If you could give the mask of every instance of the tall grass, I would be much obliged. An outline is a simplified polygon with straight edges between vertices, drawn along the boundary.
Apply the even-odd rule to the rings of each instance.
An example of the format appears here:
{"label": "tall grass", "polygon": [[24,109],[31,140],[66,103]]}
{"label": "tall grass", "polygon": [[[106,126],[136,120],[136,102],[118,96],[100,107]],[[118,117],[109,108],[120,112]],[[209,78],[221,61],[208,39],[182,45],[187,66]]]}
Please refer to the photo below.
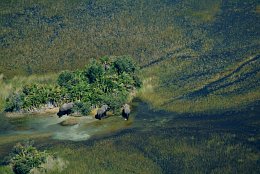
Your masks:
{"label": "tall grass", "polygon": [[[174,57],[159,64],[145,69],[143,72],[144,79],[143,88],[139,93],[139,97],[150,103],[156,108],[163,108],[167,110],[181,113],[196,112],[214,112],[221,111],[242,109],[253,103],[259,102],[260,98],[260,93],[258,89],[259,84],[258,80],[260,76],[257,66],[259,66],[259,59],[252,61],[255,56],[251,56],[239,62],[231,64],[221,71],[217,69],[215,73],[210,73],[210,68],[213,69],[217,67],[210,64],[199,64],[198,59],[181,60]],[[208,70],[204,70],[203,66],[207,66]],[[221,65],[221,60],[217,61]],[[204,74],[202,75],[196,75],[198,74]]]}
{"label": "tall grass", "polygon": [[[259,17],[258,13],[259,5],[256,1],[245,2],[238,1],[203,0],[198,3],[192,0],[178,1],[143,0],[139,1],[107,1],[103,0],[93,1],[83,1],[79,0],[67,2],[61,0],[55,1],[34,1],[4,1],[0,7],[1,12],[0,35],[0,60],[0,73],[4,73],[7,79],[16,75],[41,74],[68,69],[76,69],[81,68],[87,64],[91,58],[101,57],[105,55],[132,55],[140,65],[145,67],[143,71],[144,79],[153,78],[149,82],[145,82],[144,88],[140,94],[143,99],[150,102],[155,106],[178,112],[194,112],[208,110],[232,108],[236,105],[240,106],[260,99],[257,90],[259,74],[257,68],[259,64],[259,59],[250,63],[228,78],[212,87],[209,96],[198,96],[194,98],[184,98],[189,94],[219,80],[228,75],[242,64],[249,60],[252,56],[259,55],[259,39],[258,25]],[[14,87],[9,83],[0,85],[3,91],[1,95],[2,102]]]}
{"label": "tall grass", "polygon": [[16,92],[21,89],[24,85],[33,84],[31,83],[48,84],[52,84],[56,83],[56,81],[58,74],[50,73],[42,75],[20,76],[16,76],[10,79],[6,79],[2,73],[0,76],[0,111],[3,111],[6,98],[11,94],[14,92]]}

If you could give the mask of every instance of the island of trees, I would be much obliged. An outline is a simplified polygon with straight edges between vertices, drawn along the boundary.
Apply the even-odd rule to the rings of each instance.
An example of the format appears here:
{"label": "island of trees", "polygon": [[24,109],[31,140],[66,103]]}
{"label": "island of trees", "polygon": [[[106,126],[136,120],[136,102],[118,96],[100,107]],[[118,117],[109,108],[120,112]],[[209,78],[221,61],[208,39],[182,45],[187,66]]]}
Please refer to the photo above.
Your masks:
{"label": "island of trees", "polygon": [[131,57],[127,56],[111,57],[106,56],[96,60],[91,60],[84,70],[69,71],[67,70],[60,73],[55,84],[32,84],[23,86],[21,90],[15,92],[6,99],[5,112],[29,112],[41,108],[46,105],[59,106],[65,103],[74,102],[73,111],[85,115],[89,114],[92,108],[97,107],[103,104],[107,104],[113,112],[119,112],[122,105],[129,100],[130,95],[137,89],[141,87],[141,81],[138,75],[138,67]]}

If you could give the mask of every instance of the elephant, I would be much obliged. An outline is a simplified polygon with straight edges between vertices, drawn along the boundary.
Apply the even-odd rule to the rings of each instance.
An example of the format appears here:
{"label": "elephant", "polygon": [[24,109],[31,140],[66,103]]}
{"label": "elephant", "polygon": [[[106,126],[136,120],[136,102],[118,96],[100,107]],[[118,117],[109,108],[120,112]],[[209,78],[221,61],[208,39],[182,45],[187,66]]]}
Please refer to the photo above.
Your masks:
{"label": "elephant", "polygon": [[101,108],[100,107],[97,111],[97,115],[96,113],[95,118],[101,120],[101,118],[106,116],[106,112],[109,110],[109,106],[107,105],[102,105]]}
{"label": "elephant", "polygon": [[128,104],[124,104],[123,107],[122,112],[122,116],[126,119],[124,120],[128,120],[129,119],[130,111],[131,113],[130,106]]}
{"label": "elephant", "polygon": [[72,102],[68,103],[66,103],[62,105],[59,109],[59,112],[56,114],[60,117],[62,117],[64,115],[68,115],[72,113],[72,109],[74,105],[74,103]]}

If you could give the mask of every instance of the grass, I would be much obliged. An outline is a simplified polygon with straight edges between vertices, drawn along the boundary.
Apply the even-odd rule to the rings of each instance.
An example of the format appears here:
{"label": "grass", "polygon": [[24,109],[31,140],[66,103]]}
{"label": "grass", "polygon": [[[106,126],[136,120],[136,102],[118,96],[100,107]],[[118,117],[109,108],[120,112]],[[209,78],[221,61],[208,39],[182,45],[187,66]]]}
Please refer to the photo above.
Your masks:
{"label": "grass", "polygon": [[[163,108],[170,111],[184,113],[201,112],[199,113],[208,112],[214,112],[240,109],[260,100],[260,94],[258,88],[259,84],[258,80],[260,76],[257,66],[259,66],[259,59],[254,60],[255,56],[250,57],[239,62],[231,64],[225,68],[225,70],[220,71],[216,68],[217,72],[211,73],[210,72],[214,67],[209,64],[198,64],[202,62],[197,59],[181,60],[174,57],[159,64],[145,69],[143,74],[144,78],[144,88],[139,92],[139,97],[150,103],[156,108]],[[218,61],[219,65],[222,64],[221,60]],[[205,65],[206,70],[202,67]],[[200,73],[204,75],[196,75]]]}
{"label": "grass", "polygon": [[[136,109],[136,113],[135,120],[127,130],[114,131],[113,126],[119,128],[123,121],[116,121],[118,118],[112,117],[96,123],[94,126],[103,125],[110,121],[111,125],[107,127],[105,135],[96,135],[91,139],[79,142],[65,141],[57,141],[49,139],[47,134],[19,135],[10,136],[6,135],[2,136],[0,141],[1,157],[6,156],[15,142],[29,138],[35,140],[35,144],[38,149],[56,153],[57,156],[68,162],[64,171],[53,171],[49,173],[79,174],[84,173],[259,173],[260,168],[258,164],[260,155],[258,147],[259,137],[258,133],[259,125],[259,109],[247,110],[241,112],[229,113],[218,115],[205,115],[197,114],[189,115],[150,110],[148,105],[140,102]],[[1,166],[0,171],[7,169]],[[120,124],[115,123],[120,122]]]}
{"label": "grass", "polygon": [[[257,112],[253,118],[249,106],[254,107],[260,100],[259,85],[259,22],[259,3],[255,0],[246,2],[241,0],[231,1],[218,1],[204,0],[199,3],[191,0],[179,1],[146,0],[138,1],[101,1],[78,1],[49,1],[1,1],[0,9],[1,13],[0,34],[0,73],[4,74],[0,79],[0,94],[1,102],[14,90],[19,89],[22,84],[41,79],[41,74],[50,72],[54,74],[60,70],[81,68],[92,58],[101,57],[105,55],[132,55],[143,68],[141,72],[144,84],[137,96],[159,110],[163,109],[183,114],[172,117],[163,118],[163,114],[152,112],[142,112],[136,115],[133,128],[119,133],[114,133],[122,123],[118,122],[106,130],[114,135],[78,143],[68,142],[52,143],[51,148],[48,141],[39,141],[38,146],[55,152],[69,162],[68,168],[62,172],[75,174],[86,173],[259,173],[259,118]],[[7,153],[6,150],[13,142],[27,137],[27,135],[20,135],[0,138],[1,152]],[[56,76],[50,74],[50,79],[41,82],[52,83]],[[245,108],[246,112],[242,116],[236,113]],[[224,116],[225,111],[232,111],[233,115]],[[1,166],[0,173],[9,169]],[[27,74],[38,74],[26,78]]]}
{"label": "grass", "polygon": [[[101,57],[105,55],[131,55],[143,68],[142,72],[144,80],[152,78],[151,82],[144,82],[145,86],[140,95],[144,99],[159,108],[180,112],[198,112],[206,110],[226,109],[236,107],[231,100],[236,99],[236,103],[239,107],[249,101],[253,103],[260,99],[256,90],[258,82],[259,72],[257,68],[259,64],[259,59],[248,63],[236,72],[229,76],[235,69],[259,54],[259,42],[258,23],[254,22],[259,20],[257,1],[244,2],[239,0],[230,2],[216,0],[212,1],[204,0],[199,3],[190,0],[180,1],[162,1],[156,0],[150,1],[144,0],[136,2],[116,1],[109,2],[102,0],[93,2],[76,0],[71,2],[55,1],[30,1],[26,2],[10,1],[3,1],[0,7],[2,12],[1,16],[0,31],[1,53],[0,72],[8,79],[17,75],[55,73],[65,69],[79,69],[86,65],[91,58]],[[209,85],[210,89],[209,96],[186,97]],[[8,84],[3,84],[2,89],[1,100],[7,96],[12,87]],[[215,82],[228,76],[225,80],[215,84]],[[248,8],[248,13],[243,10]]]}
{"label": "grass", "polygon": [[73,145],[59,146],[52,149],[70,162],[67,169],[63,172],[70,174],[71,173],[158,173],[181,173],[186,172],[203,173],[214,172],[218,173],[222,172],[255,173],[259,170],[257,163],[260,154],[254,149],[250,149],[248,146],[241,143],[235,142],[235,137],[231,134],[227,134],[223,135],[213,134],[208,137],[203,138],[195,135],[189,136],[167,136],[168,134],[161,136],[153,132],[145,132],[138,135],[128,134],[114,138],[108,138],[104,140],[97,141],[90,145],[77,145],[77,151]]}
{"label": "grass", "polygon": [[44,84],[49,83],[47,84],[52,84],[56,83],[56,80],[58,76],[58,74],[50,73],[42,75],[20,76],[16,76],[10,79],[7,79],[2,73],[0,76],[0,111],[3,111],[6,98],[11,94],[18,91],[25,85],[31,84],[34,83]]}
{"label": "grass", "polygon": [[[98,143],[96,143],[91,147],[80,147],[76,152],[73,148],[59,147],[56,149],[52,149],[57,153],[58,153],[66,159],[70,161],[70,163],[67,167],[67,169],[62,172],[67,174],[74,173],[161,173],[160,168],[156,166],[156,164],[151,160],[145,157],[137,151],[135,150],[118,149],[114,144],[114,142],[109,140],[105,140]],[[106,156],[102,155],[106,153]]]}

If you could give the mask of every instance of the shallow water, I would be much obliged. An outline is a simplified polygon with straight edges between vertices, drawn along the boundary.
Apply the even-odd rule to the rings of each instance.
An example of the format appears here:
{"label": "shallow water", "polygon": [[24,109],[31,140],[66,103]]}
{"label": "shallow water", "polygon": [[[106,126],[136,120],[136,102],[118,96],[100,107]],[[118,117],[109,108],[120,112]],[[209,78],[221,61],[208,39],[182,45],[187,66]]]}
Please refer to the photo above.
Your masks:
{"label": "shallow water", "polygon": [[[79,125],[70,126],[61,126],[59,123],[64,120],[68,119],[68,117],[59,118],[53,115],[47,116],[29,116],[25,118],[19,118],[13,119],[1,117],[0,136],[0,158],[4,158],[11,149],[15,142],[27,139],[31,139],[35,140],[36,146],[42,149],[49,149],[59,154],[70,162],[69,169],[64,173],[71,173],[74,169],[76,173],[106,172],[124,172],[126,169],[131,171],[126,173],[170,173],[197,172],[208,173],[214,170],[225,172],[252,173],[259,171],[259,164],[260,154],[259,150],[260,144],[259,131],[260,112],[259,107],[255,106],[243,111],[235,112],[229,112],[217,115],[183,115],[162,111],[156,111],[152,109],[146,104],[136,100],[133,104],[133,112],[129,121],[125,121],[121,116],[115,116],[104,119],[100,121],[90,117],[82,117]],[[132,171],[128,168],[135,165],[134,160],[130,158],[133,154],[144,164],[145,170],[141,166],[137,169],[133,168]],[[106,161],[110,161],[111,164],[103,166],[102,158]],[[75,165],[87,165],[87,168],[75,168]],[[128,161],[128,165],[124,164]]]}
{"label": "shallow water", "polygon": [[[74,125],[70,126],[63,126],[59,124],[62,122],[72,117],[68,116],[64,116],[60,118],[58,116],[54,115],[43,116],[39,115],[29,115],[25,117],[21,118],[3,118],[4,116],[2,114],[1,119],[0,136],[6,136],[26,134],[30,135],[31,134],[36,134],[49,133],[51,139],[58,140],[63,140],[80,141],[88,139],[96,134],[102,134],[102,132],[112,132],[122,128],[128,125],[122,118],[118,116],[105,119],[101,121],[97,120],[91,116],[76,118],[79,120],[79,124]],[[127,122],[131,123],[132,121]]]}

